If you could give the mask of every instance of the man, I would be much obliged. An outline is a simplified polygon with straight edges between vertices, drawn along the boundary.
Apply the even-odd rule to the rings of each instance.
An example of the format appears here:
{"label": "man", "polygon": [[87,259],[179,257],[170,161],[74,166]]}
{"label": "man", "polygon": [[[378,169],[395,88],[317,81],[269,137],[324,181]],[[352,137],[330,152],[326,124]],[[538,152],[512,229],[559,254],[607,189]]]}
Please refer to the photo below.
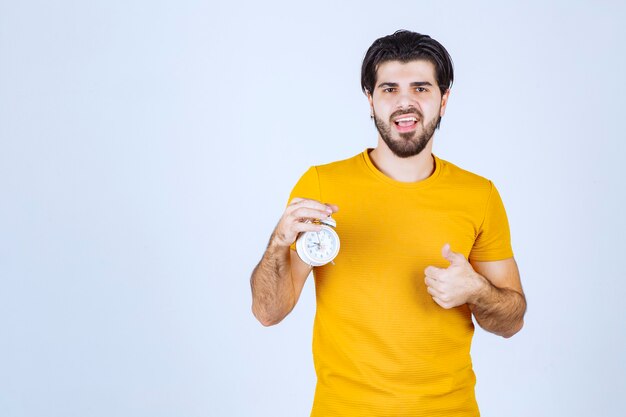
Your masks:
{"label": "man", "polygon": [[484,330],[509,338],[522,328],[526,303],[511,246],[506,214],[498,192],[490,181],[432,155],[433,135],[445,113],[453,80],[452,60],[443,46],[428,36],[406,31],[400,31],[374,41],[363,60],[361,80],[379,134],[377,147],[346,160],[310,168],[295,186],[290,202],[272,235],[264,256],[252,274],[253,313],[264,326],[279,323],[295,306],[311,267],[299,259],[293,245],[300,232],[320,230],[317,221],[333,214],[342,246],[334,262],[314,269],[317,305],[313,341],[314,360],[318,381],[311,416],[478,416],[470,351],[473,332],[472,314]]}

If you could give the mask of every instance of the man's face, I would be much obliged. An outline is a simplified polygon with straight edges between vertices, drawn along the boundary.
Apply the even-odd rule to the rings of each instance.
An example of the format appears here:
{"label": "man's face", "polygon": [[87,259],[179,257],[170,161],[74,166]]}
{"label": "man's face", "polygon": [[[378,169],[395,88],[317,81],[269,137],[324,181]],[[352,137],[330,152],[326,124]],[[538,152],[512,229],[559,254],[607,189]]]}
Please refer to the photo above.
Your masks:
{"label": "man's face", "polygon": [[405,63],[394,61],[388,61],[383,63],[378,67],[374,89],[368,96],[375,124],[383,141],[396,156],[406,158],[419,154],[426,146],[434,133],[439,118],[444,115],[449,93],[449,89],[442,97],[435,77],[435,67],[431,62],[424,60],[415,60]]}

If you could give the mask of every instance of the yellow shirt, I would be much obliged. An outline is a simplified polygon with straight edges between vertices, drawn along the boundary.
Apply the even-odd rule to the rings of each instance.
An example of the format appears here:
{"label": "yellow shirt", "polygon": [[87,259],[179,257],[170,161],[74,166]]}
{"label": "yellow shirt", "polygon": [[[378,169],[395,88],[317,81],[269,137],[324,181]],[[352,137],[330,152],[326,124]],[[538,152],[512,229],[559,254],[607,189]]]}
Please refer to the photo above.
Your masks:
{"label": "yellow shirt", "polygon": [[450,243],[451,249],[477,261],[493,261],[513,257],[508,224],[504,208],[497,190],[489,180],[464,170],[435,156],[435,171],[428,179],[414,183],[398,182],[386,176],[374,166],[367,151],[349,159],[311,168],[304,174],[292,191],[291,197],[309,198],[338,205],[341,210],[334,215],[342,247],[334,262],[314,269],[317,306],[313,336],[313,353],[317,382],[312,417],[346,416],[350,417],[367,416],[479,416],[474,393],[475,378],[470,357],[470,346],[474,328],[467,305],[447,310],[436,304],[426,290],[423,270],[430,265],[446,268],[449,264],[441,255],[443,244]]}

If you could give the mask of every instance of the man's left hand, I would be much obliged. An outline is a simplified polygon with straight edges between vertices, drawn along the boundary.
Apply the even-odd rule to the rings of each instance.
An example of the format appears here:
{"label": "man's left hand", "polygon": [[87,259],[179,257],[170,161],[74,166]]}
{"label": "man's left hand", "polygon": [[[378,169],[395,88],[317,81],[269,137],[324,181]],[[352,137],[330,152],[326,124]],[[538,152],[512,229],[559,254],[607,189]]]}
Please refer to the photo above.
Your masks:
{"label": "man's left hand", "polygon": [[453,308],[467,303],[471,303],[485,286],[486,280],[476,272],[463,254],[451,251],[450,245],[446,243],[442,249],[442,256],[450,262],[449,268],[440,268],[433,266],[428,266],[425,270],[425,282],[428,292],[437,304],[446,309]]}

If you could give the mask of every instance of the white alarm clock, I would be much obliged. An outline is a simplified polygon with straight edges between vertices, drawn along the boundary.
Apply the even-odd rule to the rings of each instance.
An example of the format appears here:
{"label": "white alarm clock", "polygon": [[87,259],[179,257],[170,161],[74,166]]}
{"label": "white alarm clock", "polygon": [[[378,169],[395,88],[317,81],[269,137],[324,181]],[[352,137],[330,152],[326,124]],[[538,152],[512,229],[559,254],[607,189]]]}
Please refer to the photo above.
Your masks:
{"label": "white alarm clock", "polygon": [[338,254],[340,246],[339,236],[334,229],[336,226],[336,221],[330,217],[319,221],[321,225],[321,230],[317,232],[309,231],[301,233],[296,242],[296,249],[299,256],[304,262],[312,266],[322,266],[332,261]]}

